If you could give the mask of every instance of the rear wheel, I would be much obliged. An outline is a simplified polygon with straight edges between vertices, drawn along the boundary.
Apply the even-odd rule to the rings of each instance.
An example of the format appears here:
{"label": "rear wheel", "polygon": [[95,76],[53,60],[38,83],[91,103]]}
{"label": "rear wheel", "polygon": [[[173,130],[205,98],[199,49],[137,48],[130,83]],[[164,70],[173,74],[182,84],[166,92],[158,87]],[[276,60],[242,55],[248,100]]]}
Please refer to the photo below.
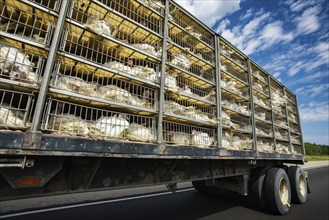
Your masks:
{"label": "rear wheel", "polygon": [[300,166],[293,166],[288,168],[288,175],[291,185],[291,193],[292,201],[295,203],[302,204],[306,202],[307,200],[307,181],[303,171]]}
{"label": "rear wheel", "polygon": [[273,167],[267,173],[264,183],[264,202],[267,208],[274,213],[283,215],[284,214],[288,213],[290,207],[291,201],[291,191],[289,179],[285,171],[281,168]]}
{"label": "rear wheel", "polygon": [[258,167],[256,168],[255,168],[251,176],[251,198],[253,202],[257,206],[261,208],[266,209],[266,207],[264,203],[263,186],[267,170],[269,169],[265,167]]}

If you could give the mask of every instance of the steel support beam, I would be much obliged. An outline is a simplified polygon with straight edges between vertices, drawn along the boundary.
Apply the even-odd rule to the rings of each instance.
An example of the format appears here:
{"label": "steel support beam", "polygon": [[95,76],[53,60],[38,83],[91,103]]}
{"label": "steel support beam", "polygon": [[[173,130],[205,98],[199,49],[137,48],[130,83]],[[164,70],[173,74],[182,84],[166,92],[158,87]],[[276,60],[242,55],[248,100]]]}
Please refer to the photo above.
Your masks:
{"label": "steel support beam", "polygon": [[32,132],[36,132],[38,131],[40,127],[40,123],[42,118],[43,108],[45,104],[47,93],[48,88],[54,64],[58,46],[60,41],[63,28],[64,27],[65,19],[69,6],[74,1],[70,0],[63,0],[61,3],[61,7],[59,13],[56,27],[54,33],[47,60],[44,72],[43,80],[40,89],[37,101],[33,119],[31,129]]}
{"label": "steel support beam", "polygon": [[166,72],[167,52],[167,48],[168,30],[168,26],[169,6],[169,0],[165,0],[165,13],[164,17],[163,34],[162,56],[161,62],[161,66],[160,87],[159,95],[158,116],[157,137],[157,143],[162,146],[163,140],[163,119],[164,109],[165,89],[165,82]]}

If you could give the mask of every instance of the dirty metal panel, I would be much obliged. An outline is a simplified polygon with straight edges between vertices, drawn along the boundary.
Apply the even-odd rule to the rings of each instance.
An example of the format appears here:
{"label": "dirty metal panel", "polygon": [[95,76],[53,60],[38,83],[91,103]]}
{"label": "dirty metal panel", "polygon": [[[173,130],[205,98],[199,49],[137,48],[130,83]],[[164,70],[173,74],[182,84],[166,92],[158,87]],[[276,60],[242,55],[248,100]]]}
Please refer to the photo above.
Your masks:
{"label": "dirty metal panel", "polygon": [[166,154],[169,155],[173,155],[196,156],[219,156],[219,149],[214,149],[216,148],[210,149],[212,148],[207,149],[195,147],[186,147],[178,146],[180,147],[167,146],[166,149]]}
{"label": "dirty metal panel", "polygon": [[289,154],[281,154],[271,153],[267,153],[259,152],[257,156],[258,159],[268,159],[266,158],[275,159],[288,159],[299,160],[303,160],[304,156],[303,155]]}
{"label": "dirty metal panel", "polygon": [[254,151],[238,151],[228,150],[227,153],[227,157],[234,158],[255,158],[256,155]]}
{"label": "dirty metal panel", "polygon": [[44,136],[42,142],[41,146],[41,150],[50,151],[78,152],[81,152],[82,156],[84,152],[89,153],[91,152],[94,153],[132,154],[138,154],[147,155],[158,154],[158,146],[154,144],[137,143],[129,142],[104,141],[94,141],[89,139],[72,137],[68,138],[59,137],[51,136]]}
{"label": "dirty metal panel", "polygon": [[24,139],[24,134],[23,132],[5,131],[1,131],[0,134],[0,150],[1,148],[8,149],[20,149],[23,143]]}

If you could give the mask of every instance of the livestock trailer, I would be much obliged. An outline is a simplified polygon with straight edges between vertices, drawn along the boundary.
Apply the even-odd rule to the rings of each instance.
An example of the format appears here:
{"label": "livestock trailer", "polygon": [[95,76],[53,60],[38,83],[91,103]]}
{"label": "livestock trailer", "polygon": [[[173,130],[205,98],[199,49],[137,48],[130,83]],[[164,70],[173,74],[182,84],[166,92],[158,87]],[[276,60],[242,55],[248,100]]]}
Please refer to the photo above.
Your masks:
{"label": "livestock trailer", "polygon": [[[191,181],[198,191],[208,193],[220,189],[236,191],[244,195],[251,194],[256,202],[275,213],[284,214],[288,212],[291,202],[304,203],[307,197],[307,174],[296,164],[303,164],[305,155],[296,95],[239,50],[173,1],[147,0],[2,0],[0,4],[0,141],[0,201],[51,194],[80,192],[146,185],[165,184],[173,191],[178,182]],[[289,167],[285,163],[297,165]]]}

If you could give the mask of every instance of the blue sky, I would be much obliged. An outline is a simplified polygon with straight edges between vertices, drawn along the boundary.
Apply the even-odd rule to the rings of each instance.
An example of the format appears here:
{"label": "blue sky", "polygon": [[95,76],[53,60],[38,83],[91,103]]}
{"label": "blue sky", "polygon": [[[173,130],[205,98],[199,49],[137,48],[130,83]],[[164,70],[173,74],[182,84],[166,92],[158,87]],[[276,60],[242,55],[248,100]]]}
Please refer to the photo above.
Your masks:
{"label": "blue sky", "polygon": [[329,145],[329,29],[329,0],[324,0],[175,0],[181,5],[237,47],[279,80],[297,95],[302,122],[304,141]]}

